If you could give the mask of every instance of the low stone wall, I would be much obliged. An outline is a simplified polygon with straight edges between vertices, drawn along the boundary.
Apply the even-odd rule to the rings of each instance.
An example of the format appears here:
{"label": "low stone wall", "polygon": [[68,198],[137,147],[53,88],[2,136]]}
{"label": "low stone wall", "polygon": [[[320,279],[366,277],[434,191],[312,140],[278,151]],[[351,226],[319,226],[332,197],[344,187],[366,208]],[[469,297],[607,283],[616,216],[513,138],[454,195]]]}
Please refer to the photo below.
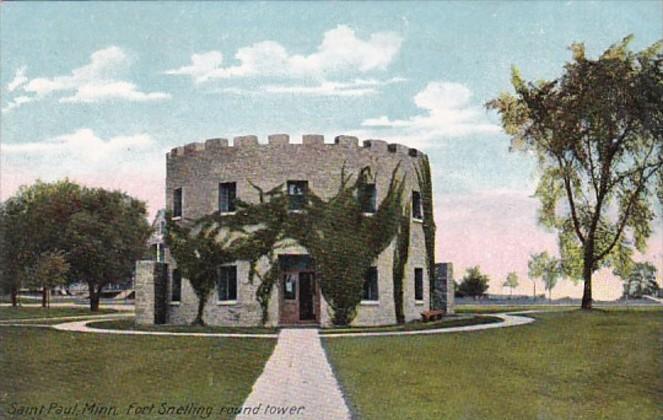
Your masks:
{"label": "low stone wall", "polygon": [[136,272],[135,289],[136,293],[135,308],[135,322],[142,325],[163,324],[167,322],[168,276],[168,268],[167,264],[154,261],[136,261]]}
{"label": "low stone wall", "polygon": [[454,314],[454,296],[453,263],[439,263],[435,265],[435,277],[433,285],[432,300],[431,309],[436,309],[443,310],[448,314]]}

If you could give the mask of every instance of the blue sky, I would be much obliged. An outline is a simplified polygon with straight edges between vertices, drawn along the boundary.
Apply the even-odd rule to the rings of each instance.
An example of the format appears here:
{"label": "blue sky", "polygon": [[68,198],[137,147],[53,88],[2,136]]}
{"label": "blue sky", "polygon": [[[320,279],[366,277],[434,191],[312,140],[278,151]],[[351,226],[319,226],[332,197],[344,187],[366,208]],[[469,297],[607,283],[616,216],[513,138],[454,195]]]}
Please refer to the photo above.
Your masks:
{"label": "blue sky", "polygon": [[[175,146],[212,137],[277,133],[322,133],[330,142],[334,135],[348,133],[364,138],[383,138],[419,147],[430,155],[434,168],[438,231],[438,258],[457,262],[458,271],[471,264],[480,264],[498,280],[513,269],[525,275],[527,254],[545,248],[555,249],[554,237],[535,225],[536,202],[529,197],[537,180],[533,162],[525,156],[508,152],[508,139],[497,126],[497,117],[483,110],[483,103],[509,87],[510,67],[516,64],[527,79],[555,78],[570,57],[567,45],[582,40],[592,56],[632,32],[636,37],[633,48],[638,50],[661,38],[663,9],[660,2],[512,2],[212,3],[156,2],[0,3],[0,72],[2,119],[2,198],[11,195],[19,185],[41,178],[51,180],[66,176],[89,184],[120,188],[147,201],[152,212],[163,205],[164,151]],[[661,266],[660,246],[651,254]],[[569,285],[568,295],[578,292]]]}

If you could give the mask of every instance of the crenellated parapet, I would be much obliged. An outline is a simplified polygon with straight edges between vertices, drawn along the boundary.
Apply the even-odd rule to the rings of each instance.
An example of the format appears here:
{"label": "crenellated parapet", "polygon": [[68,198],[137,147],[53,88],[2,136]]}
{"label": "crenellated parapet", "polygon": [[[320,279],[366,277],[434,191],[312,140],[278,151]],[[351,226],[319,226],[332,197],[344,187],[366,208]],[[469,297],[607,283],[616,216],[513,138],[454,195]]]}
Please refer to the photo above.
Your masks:
{"label": "crenellated parapet", "polygon": [[257,136],[253,135],[237,136],[233,138],[231,145],[227,138],[214,138],[208,139],[204,142],[195,142],[171,149],[167,154],[168,159],[192,155],[199,155],[206,152],[213,152],[234,149],[282,147],[286,146],[293,147],[312,148],[337,147],[349,149],[368,149],[372,153],[379,153],[405,157],[416,157],[422,154],[416,149],[378,139],[367,139],[360,143],[359,139],[354,136],[340,135],[335,137],[333,143],[325,143],[324,135],[312,134],[306,134],[302,136],[301,142],[297,143],[291,142],[289,134],[272,134],[267,136],[267,142],[260,143]]}

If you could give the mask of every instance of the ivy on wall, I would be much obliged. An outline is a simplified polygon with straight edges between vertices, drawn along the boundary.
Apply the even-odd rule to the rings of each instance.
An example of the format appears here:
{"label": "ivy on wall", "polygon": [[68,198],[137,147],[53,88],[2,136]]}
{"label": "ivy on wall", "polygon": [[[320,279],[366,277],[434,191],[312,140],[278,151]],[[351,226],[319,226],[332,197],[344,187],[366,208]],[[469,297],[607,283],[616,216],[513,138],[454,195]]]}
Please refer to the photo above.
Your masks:
{"label": "ivy on wall", "polygon": [[[173,255],[185,278],[189,279],[199,299],[199,309],[196,323],[203,323],[202,316],[204,305],[216,279],[216,267],[221,264],[239,260],[250,261],[249,281],[253,282],[256,275],[261,280],[256,297],[261,306],[263,323],[267,321],[269,301],[273,288],[282,275],[275,251],[291,241],[303,246],[314,261],[316,273],[323,294],[332,311],[332,322],[337,325],[348,325],[356,314],[356,308],[361,299],[365,274],[377,258],[389,245],[401,227],[403,214],[402,202],[404,186],[403,179],[398,179],[400,164],[394,168],[386,195],[371,218],[365,216],[356,194],[373,179],[369,166],[362,168],[356,177],[342,169],[339,190],[328,200],[324,200],[311,191],[307,192],[306,199],[300,212],[288,212],[288,197],[281,185],[267,192],[252,184],[259,194],[259,202],[254,204],[238,201],[236,214],[226,215],[217,212],[197,220],[178,223],[169,222],[167,241]],[[262,257],[270,261],[270,268],[264,273],[258,273],[257,264]]]}
{"label": "ivy on wall", "polygon": [[[427,156],[423,155],[415,169],[422,199],[423,217],[423,229],[427,258],[427,267],[429,282],[429,290],[432,295],[434,281],[435,253],[435,234],[436,228],[434,220],[433,205],[432,183],[430,163]],[[429,299],[429,306],[432,305],[432,299]]]}
{"label": "ivy on wall", "polygon": [[393,271],[392,269],[393,281],[395,316],[398,323],[405,323],[403,304],[403,281],[405,273],[405,266],[408,259],[410,240],[410,222],[411,206],[407,204],[401,216],[399,229],[396,240],[396,246],[394,247],[393,264]]}

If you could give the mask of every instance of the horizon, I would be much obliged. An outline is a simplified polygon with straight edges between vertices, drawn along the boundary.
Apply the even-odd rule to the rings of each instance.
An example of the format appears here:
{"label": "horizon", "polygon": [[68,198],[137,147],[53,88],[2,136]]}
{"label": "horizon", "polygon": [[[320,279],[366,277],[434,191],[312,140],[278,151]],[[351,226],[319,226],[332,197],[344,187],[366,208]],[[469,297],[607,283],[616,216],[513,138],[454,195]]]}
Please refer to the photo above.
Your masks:
{"label": "horizon", "polygon": [[[503,91],[510,91],[511,65],[517,66],[526,80],[557,78],[570,58],[569,44],[583,41],[592,58],[631,33],[636,37],[630,48],[637,52],[661,38],[659,2],[416,3],[416,7],[402,3],[346,3],[341,11],[331,3],[11,3],[0,4],[0,75],[2,116],[0,154],[0,200],[6,200],[21,186],[39,178],[48,182],[66,177],[81,184],[122,190],[147,203],[150,219],[165,205],[165,153],[174,147],[211,138],[255,134],[263,144],[270,133],[288,133],[294,143],[305,133],[324,134],[326,143],[343,134],[391,141],[418,148],[429,155],[432,167],[436,226],[436,261],[453,263],[456,282],[468,267],[478,265],[491,279],[489,294],[509,294],[500,287],[508,272],[516,271],[521,281],[514,294],[531,294],[533,284],[527,277],[528,255],[545,250],[558,256],[556,235],[536,223],[537,199],[532,197],[537,179],[534,157],[512,151],[495,112],[486,111],[483,104]],[[656,265],[659,283],[663,265],[663,235],[659,205],[647,253],[636,258]],[[594,274],[593,291],[596,301],[620,298],[622,282],[605,269]],[[553,299],[581,296],[582,286],[563,279],[552,292]],[[540,281],[536,293],[544,291]]]}

